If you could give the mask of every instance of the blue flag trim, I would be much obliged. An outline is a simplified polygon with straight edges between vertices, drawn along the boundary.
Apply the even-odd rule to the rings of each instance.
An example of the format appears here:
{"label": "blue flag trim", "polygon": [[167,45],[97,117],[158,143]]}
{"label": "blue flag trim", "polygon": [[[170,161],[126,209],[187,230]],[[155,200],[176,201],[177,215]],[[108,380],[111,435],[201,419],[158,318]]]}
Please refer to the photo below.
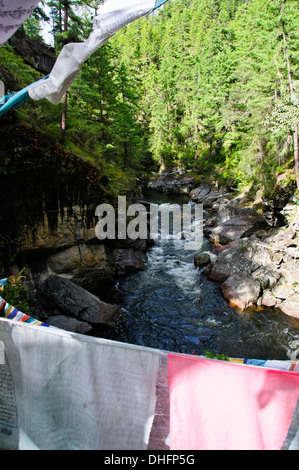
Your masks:
{"label": "blue flag trim", "polygon": [[153,10],[157,9],[158,8],[164,4],[164,2],[165,4],[167,0],[156,0],[156,2]]}
{"label": "blue flag trim", "polygon": [[[16,108],[21,105],[29,99],[29,96],[28,89],[36,83],[37,83],[44,80],[49,77],[47,76],[42,79],[30,85],[16,93],[4,96],[3,98],[0,98],[0,117],[4,115],[6,113]],[[5,103],[1,104],[1,101]]]}

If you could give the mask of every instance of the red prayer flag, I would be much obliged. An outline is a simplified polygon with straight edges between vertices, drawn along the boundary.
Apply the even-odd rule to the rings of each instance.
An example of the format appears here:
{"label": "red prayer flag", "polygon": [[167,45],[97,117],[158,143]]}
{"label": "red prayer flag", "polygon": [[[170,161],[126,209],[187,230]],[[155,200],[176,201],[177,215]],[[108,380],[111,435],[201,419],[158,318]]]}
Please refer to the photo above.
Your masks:
{"label": "red prayer flag", "polygon": [[[294,416],[298,420],[299,389],[299,373],[274,370],[265,368],[228,362],[169,354],[168,359],[170,395],[170,449],[175,450],[275,450],[282,449],[288,435],[292,447],[298,445],[298,428],[294,429]],[[292,428],[292,435],[290,439],[289,435]]]}

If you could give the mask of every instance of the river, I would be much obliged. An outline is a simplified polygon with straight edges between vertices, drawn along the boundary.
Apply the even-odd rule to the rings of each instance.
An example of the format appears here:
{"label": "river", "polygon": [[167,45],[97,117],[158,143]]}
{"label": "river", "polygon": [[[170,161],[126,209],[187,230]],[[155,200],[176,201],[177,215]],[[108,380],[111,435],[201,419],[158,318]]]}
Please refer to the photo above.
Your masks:
{"label": "river", "polygon": [[[157,240],[148,252],[147,269],[118,279],[110,288],[104,299],[119,306],[124,310],[117,328],[109,333],[110,338],[119,341],[161,349],[168,351],[200,355],[208,353],[225,355],[230,357],[264,359],[287,359],[292,341],[299,340],[299,321],[290,318],[274,309],[248,309],[243,312],[239,312],[229,306],[222,297],[218,285],[207,279],[200,268],[194,268],[194,252],[185,249],[183,239],[177,239]],[[187,204],[187,197],[165,195],[154,193],[145,195],[148,202],[159,204]],[[208,239],[204,239],[203,252],[212,248]]]}

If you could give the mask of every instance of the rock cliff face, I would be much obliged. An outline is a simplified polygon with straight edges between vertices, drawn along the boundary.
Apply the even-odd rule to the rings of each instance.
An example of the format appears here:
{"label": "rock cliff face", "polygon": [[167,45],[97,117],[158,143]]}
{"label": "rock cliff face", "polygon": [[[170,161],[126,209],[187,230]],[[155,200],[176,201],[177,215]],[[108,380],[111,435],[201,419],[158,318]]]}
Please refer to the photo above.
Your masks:
{"label": "rock cliff face", "polygon": [[[14,110],[0,119],[0,190],[1,204],[0,227],[0,269],[3,277],[17,273],[25,268],[24,273],[30,285],[32,316],[73,331],[88,333],[100,325],[111,326],[117,318],[120,310],[104,303],[99,298],[105,282],[115,276],[138,271],[145,268],[147,242],[137,243],[126,240],[99,241],[94,233],[97,220],[95,216],[96,207],[103,202],[114,203],[106,189],[107,178],[98,167],[86,160],[67,151],[49,135],[44,134],[31,122],[19,121]],[[39,41],[29,40],[21,28],[10,40],[10,44],[29,66],[45,75],[50,72],[56,60],[55,51]],[[8,92],[20,90],[19,79],[0,65],[0,75]]]}
{"label": "rock cliff face", "polygon": [[173,172],[169,173],[165,173],[153,175],[150,179],[147,185],[148,189],[156,191],[160,193],[169,194],[182,194],[188,195],[193,186],[193,178],[186,176],[182,176],[177,172]]}
{"label": "rock cliff face", "polygon": [[28,38],[24,32],[23,28],[19,28],[13,36],[9,40],[9,44],[13,46],[16,52],[23,58],[26,63],[38,71],[44,74],[49,74],[53,67],[56,60],[56,54],[54,49],[50,47],[38,40],[33,40]]}
{"label": "rock cliff face", "polygon": [[[31,285],[32,304],[34,309],[34,316],[41,317],[51,323],[52,313],[57,314],[52,319],[57,324],[58,315],[63,315],[60,323],[78,331],[84,331],[97,322],[107,324],[107,317],[116,318],[115,309],[101,306],[103,316],[99,315],[92,322],[85,315],[71,315],[53,295],[53,290],[48,288],[48,279],[57,279],[55,286],[57,292],[60,279],[62,291],[66,290],[64,283],[68,283],[68,292],[74,293],[74,285],[78,286],[77,290],[81,297],[81,305],[90,303],[89,291],[100,296],[103,283],[114,276],[144,269],[147,244],[129,243],[125,240],[101,242],[96,238],[95,227],[97,220],[94,213],[97,205],[110,200],[105,188],[105,177],[102,177],[100,170],[85,160],[66,152],[56,143],[33,128],[17,122],[13,114],[7,119],[1,119],[0,134],[1,145],[0,152],[1,182],[0,180],[1,207],[0,232],[2,236],[1,257],[4,267],[10,265],[17,272],[25,267],[25,274]],[[88,323],[82,326],[82,321]]]}

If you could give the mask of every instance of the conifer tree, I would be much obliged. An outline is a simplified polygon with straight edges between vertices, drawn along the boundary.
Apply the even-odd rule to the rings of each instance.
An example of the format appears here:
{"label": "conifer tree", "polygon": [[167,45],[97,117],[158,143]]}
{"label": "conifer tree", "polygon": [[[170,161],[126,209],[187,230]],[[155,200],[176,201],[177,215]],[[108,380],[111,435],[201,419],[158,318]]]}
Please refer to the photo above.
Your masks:
{"label": "conifer tree", "polygon": [[[82,68],[81,74],[69,92],[69,121],[79,119],[88,124],[90,131],[90,140],[101,147],[102,155],[120,168],[145,166],[144,155],[152,155],[162,168],[182,166],[210,176],[215,175],[236,184],[262,184],[268,189],[274,186],[276,173],[287,166],[289,161],[295,161],[295,173],[298,181],[298,41],[299,7],[297,0],[174,0],[164,4],[163,8],[119,31],[104,48],[93,55]],[[98,2],[91,0],[53,0],[45,2],[51,6],[55,18],[54,27],[57,49],[70,40],[82,40],[88,35],[91,25],[78,12],[78,7],[88,6],[92,15],[97,13]]]}

